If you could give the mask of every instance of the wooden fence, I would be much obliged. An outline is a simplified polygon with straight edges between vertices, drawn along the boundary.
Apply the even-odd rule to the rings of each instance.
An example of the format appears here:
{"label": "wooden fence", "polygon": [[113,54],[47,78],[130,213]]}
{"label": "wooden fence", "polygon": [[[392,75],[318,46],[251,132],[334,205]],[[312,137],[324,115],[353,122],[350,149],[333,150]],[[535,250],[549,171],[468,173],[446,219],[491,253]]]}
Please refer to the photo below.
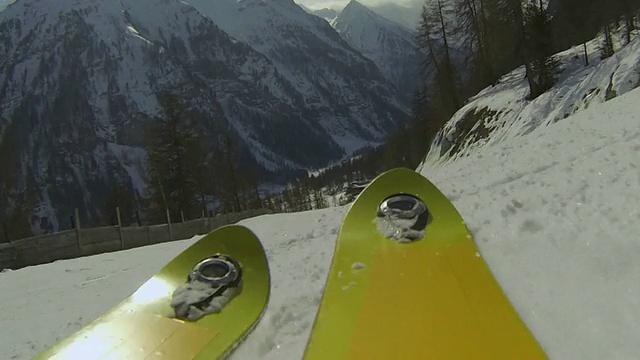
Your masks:
{"label": "wooden fence", "polygon": [[268,208],[221,215],[211,218],[205,218],[177,223],[135,227],[111,226],[95,228],[81,228],[78,221],[75,229],[17,240],[9,243],[0,244],[0,269],[15,269],[52,262],[58,260],[75,258],[128,249],[160,243],[191,238],[196,235],[203,235],[221,226],[234,223],[248,218],[273,213]]}

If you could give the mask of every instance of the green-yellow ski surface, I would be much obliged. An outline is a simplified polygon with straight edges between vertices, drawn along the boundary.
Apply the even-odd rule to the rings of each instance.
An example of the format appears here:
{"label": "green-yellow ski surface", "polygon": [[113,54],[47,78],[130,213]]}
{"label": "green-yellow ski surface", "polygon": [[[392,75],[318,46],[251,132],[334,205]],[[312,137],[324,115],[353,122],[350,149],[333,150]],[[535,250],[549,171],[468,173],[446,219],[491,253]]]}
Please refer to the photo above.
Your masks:
{"label": "green-yellow ski surface", "polygon": [[[340,231],[322,300],[304,356],[305,360],[376,359],[454,360],[463,359],[544,359],[546,356],[501,289],[480,254],[460,215],[449,200],[430,182],[418,173],[407,169],[395,169],[382,174],[366,187],[350,208]],[[421,200],[427,207],[428,219],[421,235],[409,242],[401,242],[391,239],[395,233],[381,234],[378,213],[379,205],[392,196],[401,194]]]}
{"label": "green-yellow ski surface", "polygon": [[[124,301],[77,332],[37,356],[36,360],[53,359],[67,360],[114,359],[164,359],[168,360],[197,359],[207,360],[223,358],[246,337],[260,319],[269,299],[270,285],[269,267],[264,250],[258,238],[247,228],[237,225],[228,225],[215,230],[199,240],[177,256]],[[188,275],[199,261],[217,254],[229,255],[239,263],[242,273],[241,291],[218,313],[208,314],[196,321],[176,319],[171,303],[173,291],[187,282]]]}

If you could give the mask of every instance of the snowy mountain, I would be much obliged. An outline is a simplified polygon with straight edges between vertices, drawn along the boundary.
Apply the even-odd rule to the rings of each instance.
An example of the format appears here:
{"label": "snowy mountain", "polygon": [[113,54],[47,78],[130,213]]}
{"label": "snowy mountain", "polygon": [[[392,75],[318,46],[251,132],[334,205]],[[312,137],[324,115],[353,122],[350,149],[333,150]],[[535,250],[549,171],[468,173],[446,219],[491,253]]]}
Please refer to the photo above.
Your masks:
{"label": "snowy mountain", "polygon": [[332,23],[338,16],[340,12],[336,10],[327,8],[322,8],[324,9],[315,10],[314,9],[313,14],[326,20],[330,23]]}
{"label": "snowy mountain", "polygon": [[407,103],[411,102],[413,94],[420,82],[420,64],[425,57],[416,50],[414,33],[402,26],[379,15],[374,11],[355,0],[351,0],[334,22],[334,27],[345,41],[375,62],[387,79],[393,82],[403,96],[403,100]]}
{"label": "snowy mountain", "polygon": [[[422,0],[410,0],[401,2],[382,2],[366,3],[367,7],[385,18],[403,26],[410,31],[414,31],[417,27],[422,7],[425,2]],[[341,4],[336,4],[332,7],[327,7],[320,9],[312,9],[302,4],[298,5],[309,13],[324,19],[332,25],[343,10],[347,5]]]}
{"label": "snowy mountain", "polygon": [[[148,2],[93,0],[79,2],[71,0],[22,0],[0,12],[0,155],[0,164],[10,176],[0,177],[0,211],[18,206],[20,193],[29,195],[38,207],[31,220],[33,227],[54,230],[67,220],[76,206],[80,209],[83,223],[90,224],[100,217],[108,186],[116,182],[125,184],[137,198],[145,194],[146,137],[148,129],[162,113],[157,98],[162,93],[173,92],[188,106],[191,115],[201,120],[209,146],[214,144],[216,135],[229,126],[238,140],[243,166],[261,168],[263,172],[320,167],[366,145],[381,143],[386,136],[408,117],[408,110],[398,103],[393,85],[386,81],[372,62],[345,43],[326,22],[306,13],[290,1],[218,1],[207,10],[225,10],[216,17],[209,11],[206,16],[182,1],[153,0]],[[234,34],[231,38],[222,28]]]}
{"label": "snowy mountain", "polygon": [[306,12],[291,0],[220,0],[216,1],[202,0],[187,0],[191,5],[210,18],[222,29],[238,40],[246,43],[272,61],[280,75],[287,80],[294,90],[299,93],[301,105],[315,112],[300,119],[318,126],[349,153],[359,149],[367,142],[380,142],[400,123],[407,119],[409,108],[398,101],[396,90],[380,73],[375,64],[343,41],[327,22]]}

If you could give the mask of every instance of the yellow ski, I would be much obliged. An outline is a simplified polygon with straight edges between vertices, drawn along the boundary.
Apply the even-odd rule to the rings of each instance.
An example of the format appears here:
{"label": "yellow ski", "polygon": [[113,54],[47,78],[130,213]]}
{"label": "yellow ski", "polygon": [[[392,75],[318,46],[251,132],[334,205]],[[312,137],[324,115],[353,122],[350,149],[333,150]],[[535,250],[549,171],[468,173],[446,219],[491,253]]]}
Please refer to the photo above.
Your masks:
{"label": "yellow ski", "polygon": [[258,238],[247,228],[237,225],[229,225],[217,229],[195,243],[175,258],[145,283],[127,299],[77,332],[48,350],[38,355],[36,359],[84,360],[129,359],[135,360],[152,359],[176,360],[189,359],[217,359],[225,357],[250,332],[260,319],[269,299],[270,285],[269,269],[264,250]]}
{"label": "yellow ski", "polygon": [[348,212],[338,237],[332,263],[321,303],[304,356],[305,360],[322,359],[416,359],[460,360],[473,359],[507,360],[545,359],[546,355],[511,305],[483,260],[461,217],[449,200],[431,183],[416,172],[406,169],[395,169],[380,175],[360,194]]}

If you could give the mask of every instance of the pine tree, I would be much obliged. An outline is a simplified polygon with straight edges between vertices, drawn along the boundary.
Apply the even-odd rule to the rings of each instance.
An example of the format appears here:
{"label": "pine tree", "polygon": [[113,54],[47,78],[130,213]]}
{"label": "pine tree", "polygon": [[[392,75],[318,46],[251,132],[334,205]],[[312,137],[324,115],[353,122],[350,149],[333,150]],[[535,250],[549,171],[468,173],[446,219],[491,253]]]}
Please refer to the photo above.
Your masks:
{"label": "pine tree", "polygon": [[601,59],[605,59],[613,56],[615,52],[611,33],[611,29],[609,24],[604,24],[602,32],[604,36],[599,48],[601,57]]}
{"label": "pine tree", "polygon": [[321,189],[320,188],[316,188],[313,192],[313,208],[316,209],[320,209],[328,207],[328,205],[324,197],[324,195]]}
{"label": "pine tree", "polygon": [[458,37],[462,38],[465,52],[465,58],[467,66],[471,69],[470,80],[466,85],[473,92],[482,88],[488,84],[494,84],[498,79],[498,74],[495,67],[495,56],[489,45],[489,37],[485,3],[486,0],[455,0],[455,8],[457,28],[455,30]]}
{"label": "pine tree", "polygon": [[109,225],[117,225],[117,212],[116,208],[119,208],[121,221],[126,227],[132,221],[134,214],[134,198],[130,190],[126,185],[116,181],[109,187],[106,202],[104,209],[104,220]]}
{"label": "pine tree", "polygon": [[275,204],[275,196],[269,192],[265,192],[262,196],[262,208],[273,210],[275,213],[277,210]]}
{"label": "pine tree", "polygon": [[13,204],[12,208],[4,218],[6,222],[3,226],[7,226],[8,238],[11,240],[26,238],[34,235],[31,224],[31,216],[37,205],[37,197],[33,187],[29,183],[25,189],[18,191],[14,191],[9,194],[9,199]]}
{"label": "pine tree", "polygon": [[233,159],[234,147],[228,137],[221,141],[218,153],[221,160],[216,163],[220,165],[220,181],[217,188],[217,195],[222,201],[225,213],[228,213],[240,211],[240,204],[238,183],[236,182],[237,174],[237,168]]}
{"label": "pine tree", "polygon": [[214,162],[216,165],[216,194],[221,201],[225,212],[238,212],[243,210],[245,205],[241,199],[242,195],[243,181],[238,164],[238,155],[236,142],[232,136],[230,128],[227,128],[219,137],[217,148],[214,151]]}
{"label": "pine tree", "polygon": [[285,212],[285,210],[283,204],[283,198],[281,194],[272,194],[271,199],[272,199],[271,204],[272,202],[272,210],[276,212]]}
{"label": "pine tree", "polygon": [[[438,98],[448,113],[452,114],[460,107],[461,103],[459,92],[459,81],[457,73],[450,51],[450,37],[453,30],[453,26],[449,24],[447,18],[450,14],[445,8],[446,0],[438,0],[426,3],[423,7],[418,27],[417,42],[418,48],[422,49],[428,56],[423,62],[423,68],[424,78],[427,83],[429,78],[434,78],[433,93],[442,95]],[[429,72],[433,67],[434,75]]]}
{"label": "pine tree", "polygon": [[290,185],[288,186],[282,190],[282,208],[283,212],[290,212],[294,211],[293,206],[293,198]]}
{"label": "pine tree", "polygon": [[313,192],[311,186],[310,180],[307,176],[307,178],[304,178],[301,182],[301,189],[303,197],[304,209],[305,210],[312,210],[314,206],[313,197]]}
{"label": "pine tree", "polygon": [[540,0],[538,4],[527,4],[524,11],[525,31],[526,46],[525,47],[526,55],[526,60],[529,65],[528,77],[530,81],[530,93],[529,98],[534,99],[549,89],[555,84],[556,80],[555,74],[560,64],[553,55],[553,48],[551,32],[551,28],[549,24],[550,17]]}
{"label": "pine tree", "polygon": [[593,1],[577,0],[562,0],[559,4],[555,20],[555,28],[553,36],[557,41],[557,46],[562,49],[574,44],[582,44],[585,67],[589,65],[589,55],[587,43],[593,35],[591,32],[598,20],[597,12],[595,10]]}
{"label": "pine tree", "polygon": [[197,122],[189,116],[186,108],[175,95],[167,94],[160,99],[165,114],[151,131],[151,144],[148,156],[149,170],[148,175],[151,201],[154,206],[152,216],[155,221],[165,221],[166,210],[168,210],[172,219],[179,219],[182,211],[187,218],[201,212],[205,178],[203,170],[206,166],[204,150],[202,144],[202,130]]}
{"label": "pine tree", "polygon": [[630,43],[632,39],[631,40],[631,36],[634,30],[636,30],[635,21],[635,15],[630,7],[629,7],[627,2],[625,2],[626,7],[625,8],[624,21],[624,25],[625,45]]}

